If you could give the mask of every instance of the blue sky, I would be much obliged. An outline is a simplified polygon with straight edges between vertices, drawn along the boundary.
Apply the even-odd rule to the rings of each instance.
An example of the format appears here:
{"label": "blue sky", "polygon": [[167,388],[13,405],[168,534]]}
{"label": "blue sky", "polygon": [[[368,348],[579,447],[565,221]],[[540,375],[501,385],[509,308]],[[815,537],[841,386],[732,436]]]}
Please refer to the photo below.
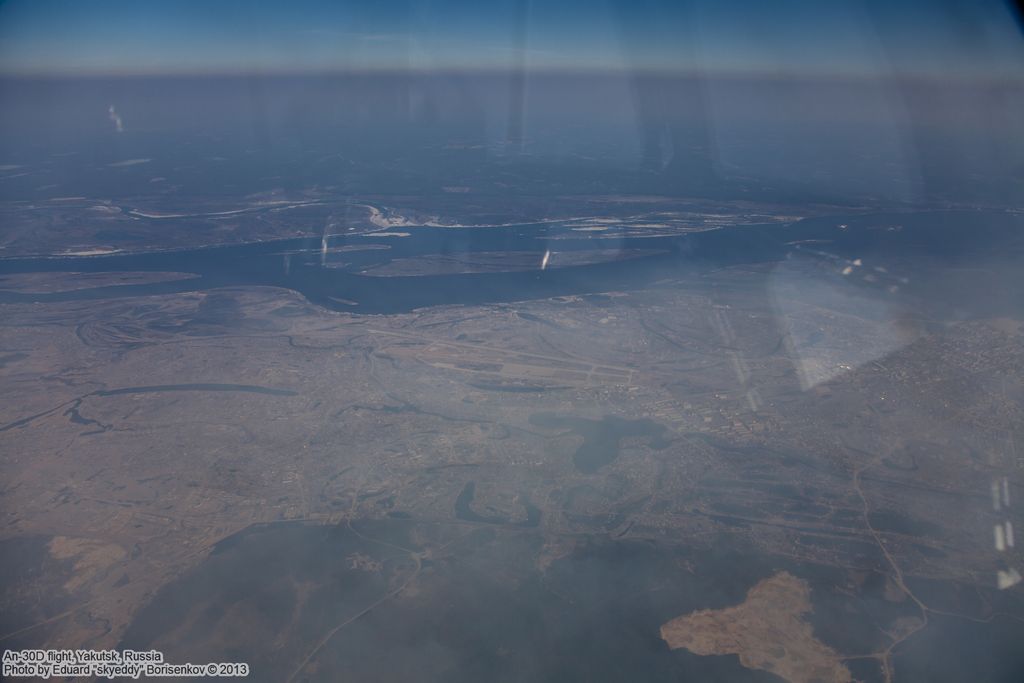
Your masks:
{"label": "blue sky", "polygon": [[256,0],[13,0],[0,4],[0,72],[52,74],[274,72],[392,69],[493,69],[524,65],[532,69],[652,70],[685,72],[863,76],[908,75],[1021,78],[1024,44],[1013,10],[1004,2],[984,0],[926,1],[739,0],[411,0],[263,2]]}

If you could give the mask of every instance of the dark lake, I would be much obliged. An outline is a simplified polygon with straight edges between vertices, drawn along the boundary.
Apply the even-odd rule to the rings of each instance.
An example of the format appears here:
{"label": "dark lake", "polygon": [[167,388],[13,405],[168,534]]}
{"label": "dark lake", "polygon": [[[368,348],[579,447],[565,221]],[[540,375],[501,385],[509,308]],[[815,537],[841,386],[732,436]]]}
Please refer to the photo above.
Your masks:
{"label": "dark lake", "polygon": [[[747,590],[762,579],[784,570],[809,582],[815,612],[809,618],[818,639],[848,654],[878,652],[888,641],[877,625],[917,613],[913,603],[885,600],[885,575],[870,572],[853,584],[847,570],[767,556],[726,535],[703,547],[630,539],[614,540],[603,534],[579,536],[557,557],[542,562],[546,537],[539,530],[484,523],[476,526],[391,519],[358,521],[333,527],[288,523],[256,525],[225,540],[200,565],[160,591],[129,627],[119,648],[159,648],[171,662],[232,660],[250,662],[255,681],[313,680],[524,681],[705,681],[777,683],[777,676],[743,667],[735,656],[698,656],[683,650],[670,650],[658,635],[661,623],[699,609],[718,609],[743,602]],[[1018,647],[1024,628],[1016,622],[936,618],[933,625],[896,654],[899,680],[1011,680],[1023,670]],[[859,681],[881,681],[881,674],[874,660],[849,660]],[[974,593],[971,587],[947,582],[934,588],[944,594]]]}
{"label": "dark lake", "polygon": [[250,661],[254,681],[286,681],[325,634],[338,629],[295,680],[542,681],[722,681],[774,683],[775,676],[743,668],[735,657],[701,657],[668,648],[658,635],[661,623],[689,610],[741,601],[747,587],[774,570],[770,563],[741,561],[726,551],[702,555],[701,566],[719,566],[719,570],[690,574],[681,567],[690,553],[636,541],[612,543],[595,536],[543,570],[536,563],[544,545],[541,533],[484,526],[473,530],[404,520],[366,521],[330,528],[291,523],[255,526],[223,542],[199,567],[162,590],[130,626],[119,647],[162,649],[169,661]]}

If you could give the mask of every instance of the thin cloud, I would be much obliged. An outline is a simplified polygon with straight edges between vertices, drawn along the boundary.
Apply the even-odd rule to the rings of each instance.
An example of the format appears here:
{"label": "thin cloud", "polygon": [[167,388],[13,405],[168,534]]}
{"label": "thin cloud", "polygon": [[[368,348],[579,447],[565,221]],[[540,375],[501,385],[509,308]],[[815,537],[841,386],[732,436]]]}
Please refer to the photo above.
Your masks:
{"label": "thin cloud", "polygon": [[132,166],[140,164],[148,163],[152,160],[148,158],[138,158],[136,159],[132,159],[115,162],[107,164],[110,167],[125,167]]}
{"label": "thin cloud", "polygon": [[114,105],[112,103],[108,109],[108,117],[114,124],[117,133],[122,133],[124,130],[123,122],[120,116],[117,112]]}

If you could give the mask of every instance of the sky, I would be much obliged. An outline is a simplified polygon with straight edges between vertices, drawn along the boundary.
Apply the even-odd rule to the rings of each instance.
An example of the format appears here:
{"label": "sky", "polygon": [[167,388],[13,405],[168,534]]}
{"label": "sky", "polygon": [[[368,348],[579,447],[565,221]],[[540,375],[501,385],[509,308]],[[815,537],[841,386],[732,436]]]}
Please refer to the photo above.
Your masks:
{"label": "sky", "polygon": [[276,72],[463,69],[610,70],[878,77],[883,75],[1022,79],[1024,48],[1018,17],[1011,4],[995,0],[858,0],[772,0],[374,0],[370,2],[299,0],[268,2],[257,0],[10,0],[0,4],[0,73],[45,75]]}

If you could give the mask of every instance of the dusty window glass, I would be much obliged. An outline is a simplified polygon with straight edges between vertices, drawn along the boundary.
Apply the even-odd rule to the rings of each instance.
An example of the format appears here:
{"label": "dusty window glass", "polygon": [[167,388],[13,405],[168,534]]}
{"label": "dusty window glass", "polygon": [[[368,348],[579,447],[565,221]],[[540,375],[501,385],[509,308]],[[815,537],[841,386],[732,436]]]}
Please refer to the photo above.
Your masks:
{"label": "dusty window glass", "polygon": [[17,0],[0,4],[0,611],[5,679],[172,675],[278,681],[1024,681],[1021,531],[1024,437],[1024,50],[1019,8],[999,1],[783,2],[621,0],[294,2]]}

